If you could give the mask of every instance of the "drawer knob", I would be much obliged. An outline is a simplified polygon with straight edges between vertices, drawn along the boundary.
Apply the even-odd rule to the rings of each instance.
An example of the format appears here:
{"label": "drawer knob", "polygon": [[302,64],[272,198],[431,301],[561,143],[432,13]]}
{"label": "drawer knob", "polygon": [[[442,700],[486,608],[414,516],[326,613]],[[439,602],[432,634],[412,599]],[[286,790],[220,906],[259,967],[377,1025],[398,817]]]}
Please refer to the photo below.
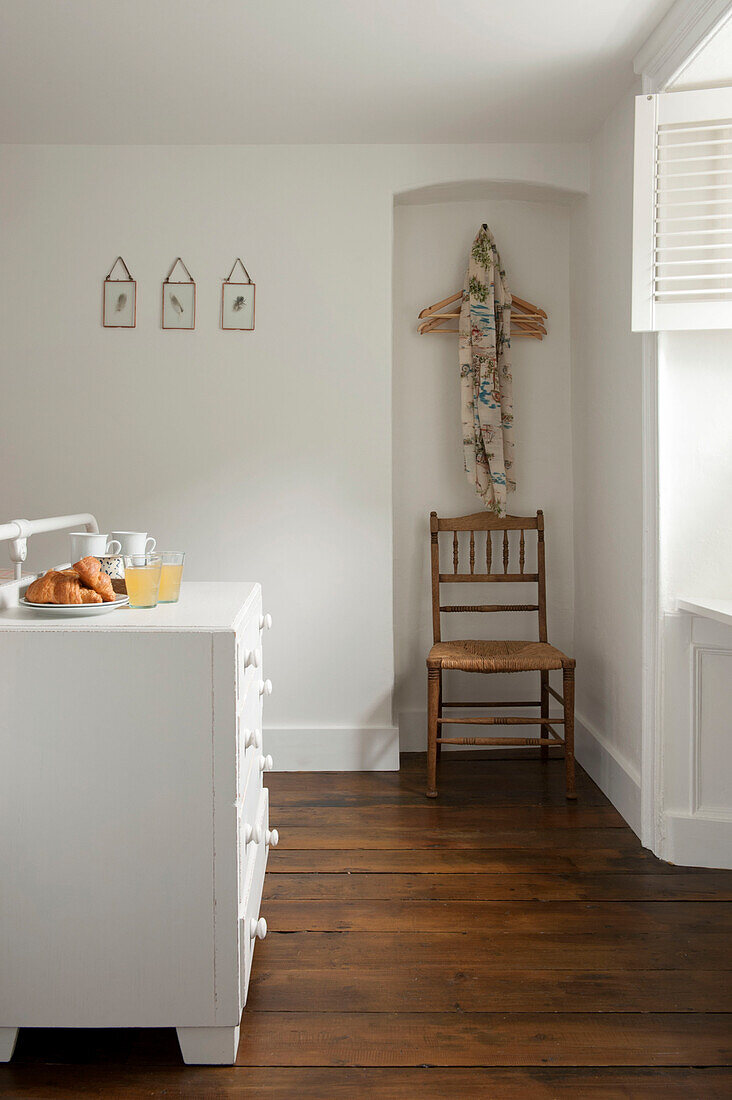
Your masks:
{"label": "drawer knob", "polygon": [[245,667],[252,667],[257,668],[261,667],[262,661],[262,652],[261,647],[257,647],[248,652],[245,662]]}
{"label": "drawer knob", "polygon": [[262,737],[261,730],[246,730],[244,744],[246,749],[253,747],[257,749],[260,749],[262,745]]}
{"label": "drawer knob", "polygon": [[272,694],[272,681],[268,679],[260,682],[259,691],[260,696],[268,696]]}
{"label": "drawer knob", "polygon": [[259,833],[258,827],[247,823],[244,829],[244,838],[247,845],[253,841],[256,843],[260,843],[261,839],[261,833]]}
{"label": "drawer knob", "polygon": [[250,923],[250,935],[252,939],[257,938],[261,940],[264,940],[267,934],[267,923],[264,917],[260,917],[259,919],[251,918]]}
{"label": "drawer knob", "polygon": [[260,630],[265,629],[269,630],[272,626],[272,617],[270,613],[260,615],[259,627],[260,625]]}
{"label": "drawer knob", "polygon": [[265,756],[261,756],[259,762],[259,770],[262,772],[269,771],[273,770],[273,759],[271,755],[267,755]]}
{"label": "drawer knob", "polygon": [[262,831],[260,825],[254,825],[252,828],[250,825],[251,833],[251,837],[255,844],[261,844],[262,840]]}
{"label": "drawer knob", "polygon": [[277,829],[267,829],[265,835],[265,842],[268,847],[277,847],[279,842],[279,835]]}

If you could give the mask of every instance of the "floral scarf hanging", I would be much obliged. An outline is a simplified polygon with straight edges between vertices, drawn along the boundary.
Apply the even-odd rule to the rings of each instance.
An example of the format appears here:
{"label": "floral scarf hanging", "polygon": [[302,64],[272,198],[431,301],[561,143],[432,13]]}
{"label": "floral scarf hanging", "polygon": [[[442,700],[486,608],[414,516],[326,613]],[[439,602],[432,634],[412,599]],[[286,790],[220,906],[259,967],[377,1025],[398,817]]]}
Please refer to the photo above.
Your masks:
{"label": "floral scarf hanging", "polygon": [[513,471],[513,424],[512,379],[510,363],[510,331],[511,297],[494,239],[487,226],[483,225],[473,243],[464,285],[459,326],[459,351],[464,458],[468,479],[488,509],[502,516],[506,511],[506,494],[516,489]]}

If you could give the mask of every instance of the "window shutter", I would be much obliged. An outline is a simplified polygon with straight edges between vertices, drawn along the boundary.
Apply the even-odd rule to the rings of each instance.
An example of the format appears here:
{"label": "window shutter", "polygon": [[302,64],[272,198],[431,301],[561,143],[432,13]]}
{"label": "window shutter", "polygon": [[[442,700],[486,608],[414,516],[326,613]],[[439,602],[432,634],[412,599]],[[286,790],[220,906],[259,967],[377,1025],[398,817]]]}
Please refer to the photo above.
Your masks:
{"label": "window shutter", "polygon": [[637,96],[636,103],[633,252],[633,331],[679,330],[732,328],[732,87]]}

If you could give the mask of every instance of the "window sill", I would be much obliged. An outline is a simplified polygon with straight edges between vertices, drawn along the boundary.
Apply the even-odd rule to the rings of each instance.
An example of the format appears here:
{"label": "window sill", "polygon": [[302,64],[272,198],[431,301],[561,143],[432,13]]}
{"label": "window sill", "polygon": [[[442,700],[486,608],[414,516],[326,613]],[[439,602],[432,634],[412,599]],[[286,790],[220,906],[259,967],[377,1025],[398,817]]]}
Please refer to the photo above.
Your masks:
{"label": "window sill", "polygon": [[715,599],[704,597],[686,598],[677,600],[678,609],[722,623],[726,625],[732,626],[732,599]]}

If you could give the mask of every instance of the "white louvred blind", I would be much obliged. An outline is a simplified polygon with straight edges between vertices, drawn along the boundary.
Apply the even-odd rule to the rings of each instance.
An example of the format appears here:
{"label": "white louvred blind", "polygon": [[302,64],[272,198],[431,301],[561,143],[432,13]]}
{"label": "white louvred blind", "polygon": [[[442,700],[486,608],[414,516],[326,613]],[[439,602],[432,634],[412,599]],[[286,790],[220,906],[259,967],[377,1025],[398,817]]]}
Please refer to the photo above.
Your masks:
{"label": "white louvred blind", "polygon": [[633,331],[732,328],[732,87],[638,96],[636,102],[633,258]]}

